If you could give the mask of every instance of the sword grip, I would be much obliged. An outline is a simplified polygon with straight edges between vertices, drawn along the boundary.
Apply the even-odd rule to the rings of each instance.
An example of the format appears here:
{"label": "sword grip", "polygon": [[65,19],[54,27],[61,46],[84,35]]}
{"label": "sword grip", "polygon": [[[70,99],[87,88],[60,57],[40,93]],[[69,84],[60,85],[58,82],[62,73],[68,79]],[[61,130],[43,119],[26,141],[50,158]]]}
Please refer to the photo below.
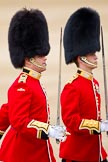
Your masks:
{"label": "sword grip", "polygon": [[59,144],[61,142],[57,139],[56,138],[56,143]]}

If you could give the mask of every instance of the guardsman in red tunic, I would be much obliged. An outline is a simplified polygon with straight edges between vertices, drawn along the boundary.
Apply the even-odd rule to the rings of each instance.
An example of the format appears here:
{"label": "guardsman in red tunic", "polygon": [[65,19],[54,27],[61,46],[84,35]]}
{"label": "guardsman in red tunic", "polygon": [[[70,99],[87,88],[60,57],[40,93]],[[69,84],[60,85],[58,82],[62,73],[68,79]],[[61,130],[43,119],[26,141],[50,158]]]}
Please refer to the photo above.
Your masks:
{"label": "guardsman in red tunic", "polygon": [[101,132],[108,130],[108,122],[101,121],[100,104],[101,100],[100,99],[99,85],[98,81],[94,77],[92,72],[97,66],[97,59],[96,52],[100,50],[100,42],[99,38],[100,32],[100,18],[98,13],[94,10],[90,8],[84,8],[86,7],[78,9],[75,13],[73,13],[70,17],[66,25],[64,32],[64,40],[65,60],[67,64],[74,62],[78,68],[77,72],[67,84],[65,85],[61,94],[61,111],[62,119],[68,131],[71,135],[67,137],[66,141],[62,142],[60,145],[60,158],[62,158],[62,162],[107,162],[107,155],[102,145]]}
{"label": "guardsman in red tunic", "polygon": [[50,143],[49,137],[55,138],[59,140],[65,140],[65,131],[64,127],[60,126],[54,126],[50,125],[50,118],[49,105],[47,99],[45,90],[42,86],[40,82],[41,72],[46,71],[46,62],[47,58],[46,57],[48,54],[50,49],[47,23],[44,15],[40,10],[32,9],[30,10],[24,9],[17,12],[13,17],[10,23],[8,37],[9,49],[11,61],[15,68],[21,68],[22,70],[19,75],[10,87],[8,91],[8,102],[2,110],[4,110],[0,114],[5,114],[0,124],[0,130],[2,127],[2,121],[9,119],[9,124],[7,120],[4,130],[8,127],[3,136],[1,140],[0,147],[0,161],[7,162],[52,162],[56,162],[53,152],[52,147]]}

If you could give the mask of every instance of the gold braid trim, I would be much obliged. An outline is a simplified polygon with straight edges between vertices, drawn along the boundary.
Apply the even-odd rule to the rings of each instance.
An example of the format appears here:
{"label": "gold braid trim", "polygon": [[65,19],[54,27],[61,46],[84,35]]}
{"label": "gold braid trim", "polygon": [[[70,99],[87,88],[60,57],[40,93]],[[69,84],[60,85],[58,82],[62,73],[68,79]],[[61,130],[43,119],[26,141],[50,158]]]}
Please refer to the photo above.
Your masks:
{"label": "gold braid trim", "polygon": [[84,119],[83,119],[79,127],[79,129],[88,129],[89,131],[93,131],[94,130],[98,132],[99,134],[100,132],[100,122],[96,120],[90,119],[92,120]]}
{"label": "gold braid trim", "polygon": [[42,130],[38,130],[37,134],[37,138],[41,139]]}
{"label": "gold braid trim", "polygon": [[40,138],[40,134],[43,130],[47,135],[48,133],[49,124],[47,123],[41,122],[36,120],[32,120],[27,126],[27,128],[34,128],[38,130],[39,131],[38,134]]}

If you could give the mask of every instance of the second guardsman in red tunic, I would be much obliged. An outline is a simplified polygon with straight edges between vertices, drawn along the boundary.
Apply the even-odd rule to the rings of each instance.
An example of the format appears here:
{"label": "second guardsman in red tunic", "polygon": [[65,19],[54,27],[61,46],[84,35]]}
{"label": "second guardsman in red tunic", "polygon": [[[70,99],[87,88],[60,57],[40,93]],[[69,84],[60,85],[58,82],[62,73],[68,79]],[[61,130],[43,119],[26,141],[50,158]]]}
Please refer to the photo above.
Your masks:
{"label": "second guardsman in red tunic", "polygon": [[[92,72],[97,66],[97,59],[96,52],[100,50],[100,42],[99,38],[100,34],[100,18],[98,13],[94,10],[90,8],[79,8],[76,12],[72,14],[67,22],[64,33],[64,39],[65,59],[67,64],[74,62],[78,68],[77,72],[67,84],[65,85],[61,94],[61,109],[62,119],[68,131],[71,135],[67,137],[66,141],[62,142],[60,146],[60,157],[62,158],[62,162],[99,162],[101,161],[106,162],[107,155],[102,145],[101,132],[105,130],[105,123],[101,121],[101,114],[100,110],[101,102],[100,96],[99,85],[98,81],[94,77]],[[107,124],[108,126],[108,121]]]}

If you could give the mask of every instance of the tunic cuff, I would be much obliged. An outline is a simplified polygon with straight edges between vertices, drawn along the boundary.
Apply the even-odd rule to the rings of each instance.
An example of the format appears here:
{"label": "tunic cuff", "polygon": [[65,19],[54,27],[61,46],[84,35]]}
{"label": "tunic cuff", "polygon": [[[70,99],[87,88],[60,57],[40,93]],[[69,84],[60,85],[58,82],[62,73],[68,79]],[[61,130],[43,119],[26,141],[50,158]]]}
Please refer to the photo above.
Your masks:
{"label": "tunic cuff", "polygon": [[41,122],[36,120],[32,120],[27,126],[27,128],[35,128],[37,131],[37,138],[42,139],[46,139],[47,141],[48,137],[48,132],[49,124],[47,123]]}
{"label": "tunic cuff", "polygon": [[81,121],[81,123],[79,127],[79,129],[88,129],[90,131],[95,131],[99,133],[100,133],[100,122],[96,120],[90,119],[92,120],[84,119]]}

